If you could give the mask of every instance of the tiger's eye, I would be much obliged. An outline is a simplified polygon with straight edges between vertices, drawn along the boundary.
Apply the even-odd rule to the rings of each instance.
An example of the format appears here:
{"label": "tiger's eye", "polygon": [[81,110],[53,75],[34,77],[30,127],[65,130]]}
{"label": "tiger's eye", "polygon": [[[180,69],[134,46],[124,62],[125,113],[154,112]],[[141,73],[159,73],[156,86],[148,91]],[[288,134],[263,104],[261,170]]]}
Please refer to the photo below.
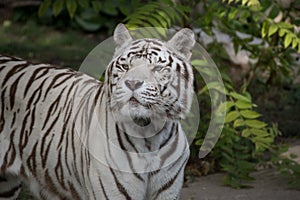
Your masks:
{"label": "tiger's eye", "polygon": [[129,71],[129,66],[126,64],[124,64],[123,63],[122,68],[127,71],[128,69]]}
{"label": "tiger's eye", "polygon": [[155,66],[152,70],[153,71],[159,71],[163,69],[163,66],[157,65],[159,66]]}

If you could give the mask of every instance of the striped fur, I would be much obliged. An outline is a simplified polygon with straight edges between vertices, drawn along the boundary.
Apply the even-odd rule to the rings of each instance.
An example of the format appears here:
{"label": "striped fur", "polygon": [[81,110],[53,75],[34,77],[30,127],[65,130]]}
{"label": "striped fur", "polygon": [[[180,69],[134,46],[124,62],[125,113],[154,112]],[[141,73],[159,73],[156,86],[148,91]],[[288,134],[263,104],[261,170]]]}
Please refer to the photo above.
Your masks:
{"label": "striped fur", "polygon": [[[168,42],[163,42],[153,39],[132,40],[128,32],[122,24],[116,28],[114,38],[118,46],[114,56],[106,71],[106,81],[102,83],[84,74],[68,69],[45,64],[34,64],[15,57],[0,56],[0,199],[16,199],[21,187],[21,182],[27,183],[33,194],[39,199],[105,199],[120,200],[124,199],[145,200],[157,199],[166,200],[178,199],[183,180],[183,170],[189,155],[189,150],[187,142],[179,121],[188,112],[191,103],[193,75],[191,67],[188,62],[190,49],[182,49],[182,45],[192,38],[185,29]],[[165,120],[161,127],[157,130],[156,123],[164,117]],[[134,123],[138,124],[136,129]]]}

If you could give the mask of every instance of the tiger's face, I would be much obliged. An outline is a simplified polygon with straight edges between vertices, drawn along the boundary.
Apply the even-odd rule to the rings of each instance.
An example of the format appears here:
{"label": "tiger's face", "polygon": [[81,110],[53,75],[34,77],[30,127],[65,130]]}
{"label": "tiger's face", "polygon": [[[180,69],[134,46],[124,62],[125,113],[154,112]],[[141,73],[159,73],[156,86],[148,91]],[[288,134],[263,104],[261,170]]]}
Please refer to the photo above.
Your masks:
{"label": "tiger's face", "polygon": [[[185,33],[178,38],[177,34],[168,42],[163,42],[156,39],[145,39],[133,40],[124,26],[119,25],[115,31],[114,37],[118,47],[106,73],[106,83],[108,87],[109,101],[112,111],[117,112],[119,119],[133,121],[141,126],[144,126],[151,122],[151,119],[159,119],[168,118],[175,119],[182,118],[189,111],[193,92],[192,86],[193,80],[193,75],[191,66],[189,63],[190,49],[194,43],[193,36],[190,36],[190,32]],[[188,37],[189,41],[184,44],[192,44],[188,51],[186,46],[182,47],[181,44],[177,46],[182,40],[187,40],[183,36]]]}

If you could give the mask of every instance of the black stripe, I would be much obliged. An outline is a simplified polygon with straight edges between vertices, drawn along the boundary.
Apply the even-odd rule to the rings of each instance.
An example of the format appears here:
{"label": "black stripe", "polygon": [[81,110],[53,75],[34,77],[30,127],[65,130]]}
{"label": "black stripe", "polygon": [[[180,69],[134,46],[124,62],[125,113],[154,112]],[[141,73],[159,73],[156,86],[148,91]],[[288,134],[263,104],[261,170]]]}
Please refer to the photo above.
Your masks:
{"label": "black stripe", "polygon": [[[62,145],[64,137],[67,131],[67,129],[70,119],[72,112],[72,108],[73,110],[72,106],[70,106],[71,104],[69,103],[65,111],[64,116],[63,125],[61,134],[57,147],[57,149],[60,148],[61,144]],[[70,107],[70,111],[69,109]]]}
{"label": "black stripe", "polygon": [[154,199],[158,199],[158,196],[163,192],[167,190],[173,185],[177,178],[181,178],[179,177],[178,177],[182,169],[180,168],[182,168],[181,166],[173,178],[166,183],[158,190]]}
{"label": "black stripe", "polygon": [[5,177],[1,177],[0,175],[0,182],[7,182],[7,179]]}
{"label": "black stripe", "polygon": [[72,195],[72,199],[76,200],[80,200],[81,199],[73,184],[70,182],[68,182],[69,187]]}
{"label": "black stripe", "polygon": [[13,61],[9,58],[5,58],[4,60],[1,56],[0,63],[1,64],[6,63],[10,61]]}
{"label": "black stripe", "polygon": [[188,81],[189,83],[190,76],[189,78],[188,68],[187,70],[188,66],[183,62],[182,65],[183,65],[184,73],[184,77],[187,83]]}
{"label": "black stripe", "polygon": [[0,197],[5,198],[9,198],[15,195],[16,191],[17,193],[18,191],[21,187],[21,184],[17,186],[6,192],[4,192],[0,193]]}
{"label": "black stripe", "polygon": [[63,88],[60,92],[60,93],[57,97],[51,104],[48,110],[44,123],[42,127],[42,129],[43,131],[46,125],[49,121],[50,116],[51,116],[57,111],[59,103],[60,103],[60,100],[63,93],[66,88],[67,87]]}
{"label": "black stripe", "polygon": [[61,147],[58,151],[58,156],[55,168],[54,169],[54,173],[55,171],[56,178],[62,187],[63,189],[67,191],[66,184],[65,186],[64,179],[64,171],[63,169],[61,159],[62,149]]}
{"label": "black stripe", "polygon": [[[42,89],[47,79],[44,79],[44,80],[40,85],[33,93],[27,103],[26,110],[28,110],[32,107],[30,106],[36,105],[36,104],[40,99],[42,91]],[[37,92],[38,93],[37,97],[34,103],[32,104],[33,101],[36,96]]]}
{"label": "black stripe", "polygon": [[129,195],[127,191],[124,186],[120,183],[115,174],[112,168],[110,166],[110,170],[113,176],[115,182],[119,191],[123,194],[126,199],[126,200],[130,200],[132,199]]}
{"label": "black stripe", "polygon": [[12,148],[11,152],[10,161],[8,163],[6,167],[8,168],[8,167],[12,166],[15,160],[16,156],[16,150],[14,144],[14,140],[15,130],[13,130],[10,135],[10,144]]}
{"label": "black stripe", "polygon": [[28,132],[29,131],[25,130],[27,123],[28,118],[30,114],[30,113],[28,110],[24,118],[23,119],[22,125],[20,133],[19,146],[20,155],[22,158],[23,152],[23,150],[28,143]]}
{"label": "black stripe", "polygon": [[53,88],[59,87],[59,86],[63,84],[72,77],[75,75],[71,74],[70,75],[66,77],[59,82],[54,85],[53,84]]}
{"label": "black stripe", "polygon": [[[127,159],[129,163],[129,165],[133,172],[135,171],[131,157],[129,155],[128,149],[125,148],[127,147],[125,147],[121,137],[119,128],[117,124],[115,126],[118,141],[120,145],[121,149],[123,149],[126,155]],[[141,176],[141,175],[137,173],[133,173],[138,179],[144,182],[145,181]],[[127,137],[127,135],[124,131],[122,135],[126,135]],[[137,149],[135,149],[136,151],[137,153]]]}
{"label": "black stripe", "polygon": [[167,158],[170,157],[171,154],[175,152],[176,147],[178,146],[179,138],[178,128],[178,124],[176,124],[176,128],[174,132],[175,137],[176,135],[174,143],[170,146],[168,151],[164,154],[161,157],[161,167],[163,166]]}
{"label": "black stripe", "polygon": [[27,163],[26,161],[28,168],[34,176],[35,178],[36,176],[36,152],[37,146],[39,142],[40,141],[36,141],[36,143],[34,145],[30,155],[27,159]]}
{"label": "black stripe", "polygon": [[[147,42],[150,42],[158,46],[162,46],[162,44],[159,40],[148,38],[143,39]],[[156,32],[157,32],[157,31],[156,30]]]}
{"label": "black stripe", "polygon": [[16,120],[16,112],[13,112],[13,117],[11,122],[11,126],[9,127],[13,128]]}
{"label": "black stripe", "polygon": [[61,77],[66,76],[64,75],[68,75],[71,73],[67,72],[63,72],[65,73],[60,73],[53,77],[53,78],[51,82],[48,86],[46,90],[45,89],[44,99],[45,101],[46,97],[51,89],[53,89],[53,85],[55,85],[55,82]]}
{"label": "black stripe", "polygon": [[[49,67],[41,67],[43,68],[38,68],[32,72],[30,79],[28,80],[26,85],[25,88],[23,95],[23,98],[25,98],[29,89],[34,81],[37,80],[48,73],[49,69]],[[35,76],[42,70],[45,69],[47,69],[38,77]]]}
{"label": "black stripe", "polygon": [[[0,66],[0,72],[6,67],[5,64],[4,66]],[[1,65],[1,60],[0,63]]]}
{"label": "black stripe", "polygon": [[[136,153],[139,153],[133,142],[130,140],[129,135],[125,132],[122,134],[124,135],[126,140],[130,145],[131,147],[132,145],[132,147]],[[122,130],[125,130],[125,128],[123,124],[122,125]]]}
{"label": "black stripe", "polygon": [[22,70],[28,66],[28,63],[27,62],[23,64],[20,64],[13,66],[13,68],[8,72],[4,78],[3,82],[2,83],[2,89],[6,83],[9,79],[10,78],[16,73]]}
{"label": "black stripe", "polygon": [[[65,151],[64,157],[64,161],[69,174],[69,175],[73,174],[71,172],[71,170],[68,163],[68,154],[69,144],[68,135],[72,134],[72,131],[71,133],[68,129],[67,132],[65,142],[65,143],[64,147],[65,145],[64,153]],[[74,123],[71,125],[74,126]]]}
{"label": "black stripe", "polygon": [[4,111],[5,108],[3,107],[5,107],[4,102],[5,104],[4,100],[5,94],[7,88],[4,88],[1,94],[1,106],[0,121],[0,134],[1,134],[5,124]]}
{"label": "black stripe", "polygon": [[[51,131],[57,122],[59,118],[61,112],[60,110],[56,117],[53,121],[50,126],[47,130],[43,135],[42,142],[41,140],[41,145],[40,154],[42,162],[42,167],[45,168],[46,162],[48,157],[47,156],[48,152],[46,148],[46,152],[44,154],[44,150],[46,143],[46,139],[51,132]],[[49,124],[49,120],[48,118],[48,122]]]}
{"label": "black stripe", "polygon": [[11,86],[10,89],[10,102],[11,110],[13,109],[15,101],[15,96],[17,88],[19,82],[21,77],[26,73],[24,71],[14,82]]}
{"label": "black stripe", "polygon": [[[110,200],[109,199],[104,188],[102,181],[100,177],[98,177],[99,182],[104,195],[106,200]],[[95,197],[95,199],[96,199],[96,198]]]}
{"label": "black stripe", "polygon": [[[169,134],[167,138],[163,141],[162,142],[159,147],[159,149],[163,148],[167,143],[174,135],[175,133],[174,129],[175,127],[175,123],[172,123],[171,131],[170,129],[169,131],[168,135]],[[165,130],[164,128],[163,130]],[[166,128],[167,130],[167,127]]]}
{"label": "black stripe", "polygon": [[[52,179],[52,178],[49,174],[49,172],[47,168],[44,175],[45,175],[45,181],[47,186],[47,190],[48,188],[51,192],[59,197],[59,199],[65,199],[62,195],[61,197],[61,192],[60,194],[55,186],[55,184]],[[41,193],[44,194],[46,193]]]}

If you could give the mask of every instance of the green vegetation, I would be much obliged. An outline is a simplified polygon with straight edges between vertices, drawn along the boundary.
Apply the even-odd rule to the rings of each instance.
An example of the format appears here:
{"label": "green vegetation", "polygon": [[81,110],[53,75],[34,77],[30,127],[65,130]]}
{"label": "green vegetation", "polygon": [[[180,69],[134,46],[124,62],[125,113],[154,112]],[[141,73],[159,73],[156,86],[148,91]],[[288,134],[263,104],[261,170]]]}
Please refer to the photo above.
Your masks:
{"label": "green vegetation", "polygon": [[[34,12],[28,12],[20,7],[10,21],[6,21],[0,31],[0,52],[32,58],[39,61],[78,66],[85,56],[95,45],[99,43],[98,34],[104,32],[109,36],[117,23],[122,22],[128,27],[133,29],[138,27],[149,26],[168,28],[176,26],[195,28],[201,28],[202,32],[214,39],[211,43],[206,44],[206,49],[210,54],[220,71],[225,84],[227,101],[220,105],[220,110],[225,109],[227,111],[224,128],[221,137],[211,153],[203,159],[211,163],[212,171],[225,171],[227,175],[224,180],[224,184],[237,188],[248,187],[247,182],[253,179],[249,174],[255,170],[256,164],[269,161],[283,173],[288,176],[291,184],[299,189],[300,171],[298,165],[290,159],[279,157],[283,150],[277,143],[281,134],[276,123],[272,123],[269,119],[274,120],[267,112],[281,109],[285,110],[287,105],[291,112],[287,116],[299,121],[300,87],[294,82],[294,78],[300,70],[292,56],[300,51],[300,40],[298,28],[300,24],[300,16],[298,11],[300,4],[296,1],[282,1],[234,0],[224,1],[206,0],[200,1],[184,0],[174,3],[170,0],[156,1],[122,0],[117,1],[83,0],[44,0],[39,7],[33,7]],[[199,149],[203,142],[210,118],[210,107],[211,103],[219,99],[210,99],[208,91],[200,75],[196,75],[195,89],[201,104],[202,115],[196,139],[191,147],[192,156],[191,161],[197,160]],[[228,35],[231,39],[234,52],[246,51],[250,62],[244,63],[233,62],[226,48],[230,45],[216,39],[216,30]],[[280,129],[287,124],[281,113],[276,120]],[[219,85],[211,83],[209,87],[214,91],[222,93],[219,89]],[[205,68],[193,61],[195,67],[205,72]]]}
{"label": "green vegetation", "polygon": [[75,66],[75,69],[80,64],[87,54],[98,42],[90,39],[84,34],[80,34],[72,30],[67,30],[64,32],[58,31],[48,27],[44,26],[37,26],[34,22],[30,21],[23,24],[20,24],[12,22],[12,24],[4,26],[0,29],[0,52],[5,52],[5,54],[14,55],[18,55],[18,56],[39,62],[45,62],[62,65]]}

